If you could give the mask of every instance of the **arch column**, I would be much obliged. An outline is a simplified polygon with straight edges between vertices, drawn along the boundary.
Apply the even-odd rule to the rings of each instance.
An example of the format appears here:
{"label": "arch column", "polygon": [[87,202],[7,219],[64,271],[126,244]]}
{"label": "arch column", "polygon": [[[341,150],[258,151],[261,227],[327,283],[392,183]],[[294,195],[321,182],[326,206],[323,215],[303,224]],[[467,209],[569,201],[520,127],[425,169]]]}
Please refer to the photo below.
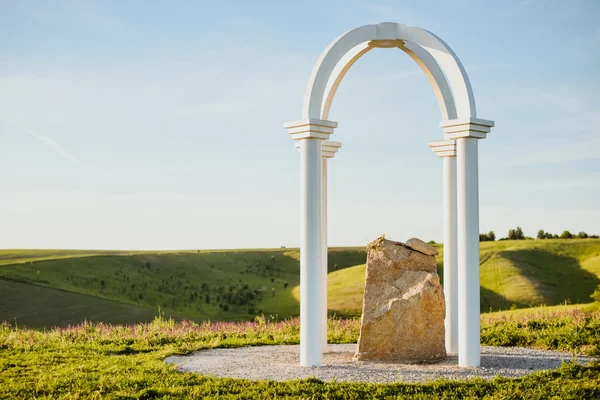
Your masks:
{"label": "arch column", "polygon": [[321,209],[322,195],[322,141],[327,140],[337,126],[337,122],[315,119],[307,119],[283,124],[294,141],[298,140],[300,145],[301,165],[301,228],[300,263],[300,366],[320,366],[322,361],[322,279],[322,213]]}
{"label": "arch column", "polygon": [[443,128],[446,139],[456,140],[457,192],[457,228],[458,296],[458,341],[459,367],[476,367],[480,365],[480,301],[479,226],[478,171],[478,139],[484,139],[495,122],[474,118],[444,121],[439,125]]}
{"label": "arch column", "polygon": [[321,237],[321,275],[322,284],[321,289],[322,306],[321,315],[323,319],[322,324],[322,352],[326,352],[327,348],[328,328],[328,199],[328,159],[334,157],[341,147],[341,142],[325,141],[322,144],[322,193],[321,210],[322,214]]}
{"label": "arch column", "polygon": [[443,223],[444,227],[443,248],[444,281],[443,283],[446,307],[445,324],[445,339],[446,351],[454,354],[458,353],[458,273],[457,246],[457,185],[456,141],[452,140],[429,142],[429,146],[437,156],[443,159]]}
{"label": "arch column", "polygon": [[[326,352],[327,348],[328,326],[328,247],[328,235],[327,231],[328,227],[328,171],[328,159],[334,157],[341,147],[342,143],[327,140],[322,142],[322,173],[321,206],[321,292],[322,308],[321,312],[323,320],[322,323],[322,353]],[[298,141],[294,146],[300,150],[301,145]]]}

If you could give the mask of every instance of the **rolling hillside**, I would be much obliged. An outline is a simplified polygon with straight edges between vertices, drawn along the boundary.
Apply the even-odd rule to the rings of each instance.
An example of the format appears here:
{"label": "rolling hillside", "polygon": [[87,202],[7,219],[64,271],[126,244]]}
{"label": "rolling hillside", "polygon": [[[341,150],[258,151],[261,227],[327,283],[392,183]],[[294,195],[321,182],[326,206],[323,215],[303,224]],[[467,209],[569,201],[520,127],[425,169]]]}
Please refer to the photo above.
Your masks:
{"label": "rolling hillside", "polygon": [[[257,314],[276,315],[280,318],[299,314],[299,253],[297,249],[262,249],[250,250],[160,252],[113,252],[36,250],[32,251],[0,250],[0,320],[15,320],[22,325],[37,327],[74,323],[84,318],[114,323],[147,321],[157,315],[158,306],[169,316],[197,320],[235,320],[252,318]],[[485,242],[481,244],[481,310],[485,311],[565,303],[589,303],[591,294],[600,283],[600,239],[571,240]],[[329,311],[341,316],[361,315],[366,253],[363,248],[331,248],[329,256]],[[442,273],[442,254],[438,258],[438,271]]]}
{"label": "rolling hillside", "polygon": [[[122,323],[131,317],[132,321],[148,321],[158,314],[158,307],[167,314],[178,319],[184,317],[196,320],[231,320],[250,319],[259,314],[277,315],[281,318],[298,314],[298,304],[291,292],[299,283],[299,251],[292,249],[162,252],[83,252],[57,251],[55,260],[50,251],[0,251],[0,260],[11,260],[12,264],[0,265],[0,320],[16,321],[21,325],[37,327],[68,324],[80,318],[113,323]],[[331,249],[330,260],[331,267],[344,268],[364,262],[365,251],[357,248],[347,249]]]}

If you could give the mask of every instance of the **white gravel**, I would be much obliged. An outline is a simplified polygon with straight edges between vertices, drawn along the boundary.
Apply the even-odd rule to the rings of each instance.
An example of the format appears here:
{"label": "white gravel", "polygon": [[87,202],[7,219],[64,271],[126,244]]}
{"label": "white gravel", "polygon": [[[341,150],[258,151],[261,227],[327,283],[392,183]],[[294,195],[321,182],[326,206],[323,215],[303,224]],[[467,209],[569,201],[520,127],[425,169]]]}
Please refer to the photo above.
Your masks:
{"label": "white gravel", "polygon": [[245,347],[234,349],[214,349],[201,351],[185,356],[171,356],[166,358],[165,362],[176,364],[179,371],[194,372],[211,376],[237,378],[255,380],[274,380],[281,381],[314,377],[325,381],[374,382],[394,382],[398,381],[413,382],[432,380],[437,378],[464,379],[475,377],[490,379],[499,375],[506,377],[517,377],[541,370],[557,369],[563,361],[574,360],[580,363],[586,363],[592,358],[580,356],[575,357],[568,353],[512,347],[492,347],[482,346],[481,351],[481,368],[458,368],[456,355],[449,355],[445,361],[433,364],[404,364],[365,362],[357,362],[352,359],[356,349],[356,344],[337,344],[328,346],[328,352],[324,354],[323,366],[307,368],[299,366],[299,345],[292,345]]}

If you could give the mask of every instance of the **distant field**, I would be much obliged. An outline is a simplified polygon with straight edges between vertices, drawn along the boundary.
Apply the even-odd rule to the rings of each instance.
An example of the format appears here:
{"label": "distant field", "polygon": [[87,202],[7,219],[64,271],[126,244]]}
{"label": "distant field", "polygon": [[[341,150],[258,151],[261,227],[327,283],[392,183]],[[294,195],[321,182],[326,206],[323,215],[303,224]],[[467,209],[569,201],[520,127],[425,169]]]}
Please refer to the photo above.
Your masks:
{"label": "distant field", "polygon": [[[299,282],[299,251],[295,249],[263,249],[253,250],[163,252],[112,252],[102,253],[55,251],[57,259],[29,260],[52,257],[48,251],[35,251],[5,252],[6,258],[11,257],[16,264],[0,266],[0,281],[5,290],[0,291],[0,320],[11,320],[18,315],[17,322],[34,327],[66,324],[81,316],[94,321],[112,322],[126,320],[119,317],[111,317],[115,304],[127,306],[126,310],[114,311],[146,320],[156,315],[158,306],[169,315],[182,316],[195,320],[247,320],[264,313],[282,318],[298,314],[299,303],[290,293]],[[365,261],[364,249],[339,248],[330,250],[330,265],[345,268]],[[70,294],[86,295],[78,300],[90,304],[87,311],[83,308],[64,308]],[[45,313],[31,314],[39,307],[49,311]],[[29,297],[26,292],[40,289],[38,294]],[[14,300],[16,293],[22,293],[18,302]],[[47,300],[40,304],[40,297]]]}
{"label": "distant field", "polygon": [[112,255],[127,254],[131,252],[117,251],[107,251],[85,250],[0,250],[0,265],[6,265],[20,263],[24,263],[36,261],[83,257],[87,257],[101,255]]}
{"label": "distant field", "polygon": [[[159,314],[157,310],[127,304],[55,289],[22,283],[0,280],[0,291],[2,299],[0,303],[0,320],[6,320],[12,323],[16,321],[18,325],[34,327],[45,327],[75,325],[86,319],[114,324],[126,324],[152,321]],[[171,317],[178,318],[177,314]]]}
{"label": "distant field", "polygon": [[[169,314],[197,320],[248,320],[259,314],[272,315],[281,318],[297,315],[299,311],[299,249],[269,249],[247,250],[137,252],[125,251],[0,250],[0,319],[12,320],[16,316],[36,327],[64,324],[82,317],[98,321],[114,322],[132,318],[141,321],[154,316],[159,306]],[[483,312],[568,303],[591,303],[590,295],[600,283],[600,239],[571,239],[486,242],[481,243],[481,308]],[[364,248],[331,248],[329,252],[329,312],[340,316],[357,316],[361,313],[366,254]],[[438,272],[442,275],[444,258],[441,253],[438,258]],[[90,305],[75,310],[68,307],[69,302]],[[34,310],[43,306],[53,312],[37,315]],[[70,294],[85,295],[77,300],[66,300]],[[42,290],[37,295],[26,295],[33,290]],[[117,304],[126,308],[110,312]],[[43,304],[38,303],[40,298],[46,299]]]}

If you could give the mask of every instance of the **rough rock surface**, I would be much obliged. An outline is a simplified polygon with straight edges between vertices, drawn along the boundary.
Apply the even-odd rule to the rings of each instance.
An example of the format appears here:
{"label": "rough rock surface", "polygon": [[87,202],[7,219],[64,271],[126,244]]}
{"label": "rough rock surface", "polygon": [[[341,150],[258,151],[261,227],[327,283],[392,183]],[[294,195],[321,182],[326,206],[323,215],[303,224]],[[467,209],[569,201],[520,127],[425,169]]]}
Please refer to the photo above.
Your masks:
{"label": "rough rock surface", "polygon": [[445,313],[445,302],[442,287],[437,274],[435,257],[409,247],[402,243],[380,238],[369,244],[367,250],[367,263],[360,336],[356,356],[359,361],[367,360],[412,363],[435,362],[446,358],[444,323]]}

